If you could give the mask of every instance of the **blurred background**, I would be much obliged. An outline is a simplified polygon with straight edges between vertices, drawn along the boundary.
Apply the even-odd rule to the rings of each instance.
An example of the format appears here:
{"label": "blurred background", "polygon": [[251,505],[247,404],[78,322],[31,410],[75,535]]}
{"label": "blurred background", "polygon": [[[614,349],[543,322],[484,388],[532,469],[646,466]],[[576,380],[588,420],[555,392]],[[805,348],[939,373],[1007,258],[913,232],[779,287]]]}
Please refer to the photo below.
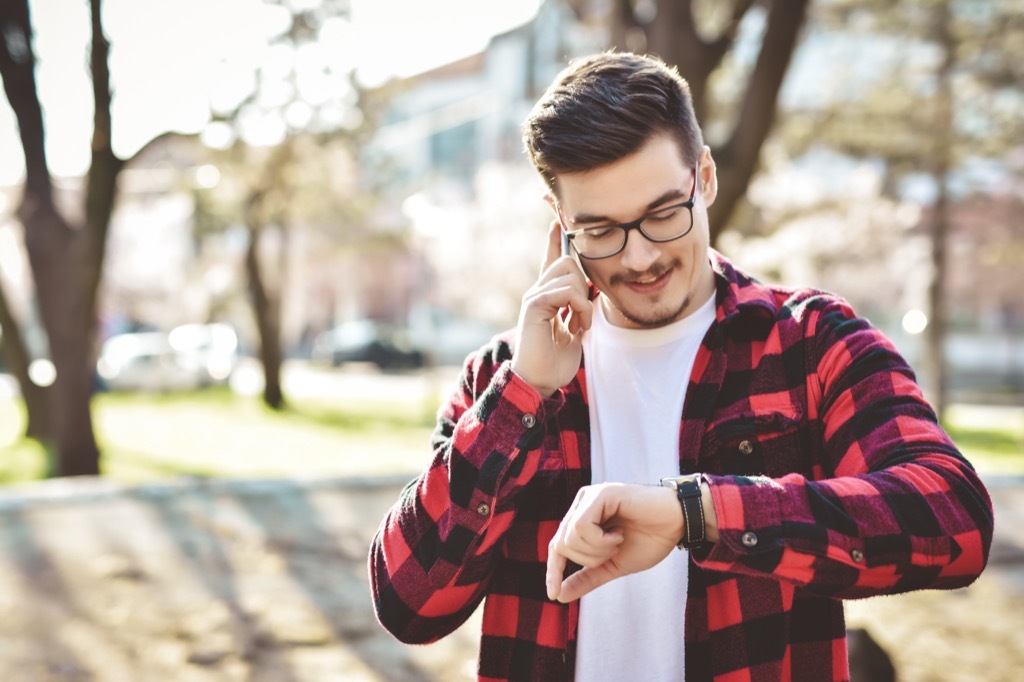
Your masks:
{"label": "blurred background", "polygon": [[[410,476],[426,462],[434,415],[467,353],[516,321],[520,297],[537,275],[549,219],[543,191],[521,148],[519,127],[535,101],[569,59],[612,47],[661,55],[689,80],[706,138],[718,163],[720,190],[710,216],[717,249],[763,280],[837,291],[893,339],[910,361],[951,435],[987,477],[1024,474],[1024,228],[1024,0],[518,0],[505,2],[364,0],[3,0],[0,14],[0,349],[0,484],[85,475],[131,484],[170,480]],[[377,669],[377,679],[418,677]],[[357,536],[369,534],[376,520],[362,520]]]}

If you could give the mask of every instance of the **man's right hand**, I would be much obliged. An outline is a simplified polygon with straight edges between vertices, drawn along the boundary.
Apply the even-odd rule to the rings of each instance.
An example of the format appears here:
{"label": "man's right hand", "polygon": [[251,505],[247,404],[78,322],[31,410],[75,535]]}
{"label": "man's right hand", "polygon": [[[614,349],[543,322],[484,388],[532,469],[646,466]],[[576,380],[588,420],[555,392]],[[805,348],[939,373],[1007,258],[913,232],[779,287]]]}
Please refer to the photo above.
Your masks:
{"label": "man's right hand", "polygon": [[[591,327],[593,316],[593,304],[588,297],[588,287],[584,274],[572,257],[561,255],[561,225],[556,219],[549,228],[547,250],[540,277],[534,285],[524,294],[518,322],[512,370],[544,396],[549,397],[556,391],[570,382],[579,370],[582,353],[582,333]],[[568,308],[569,313],[564,320],[560,312],[564,308]]]}

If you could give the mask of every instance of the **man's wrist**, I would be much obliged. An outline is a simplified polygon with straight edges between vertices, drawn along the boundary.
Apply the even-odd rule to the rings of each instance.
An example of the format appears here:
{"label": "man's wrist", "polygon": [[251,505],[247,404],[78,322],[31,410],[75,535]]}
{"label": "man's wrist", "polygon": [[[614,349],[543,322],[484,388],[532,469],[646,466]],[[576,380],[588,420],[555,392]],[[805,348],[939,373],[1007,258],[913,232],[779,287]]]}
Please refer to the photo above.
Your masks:
{"label": "man's wrist", "polygon": [[520,380],[539,394],[545,400],[551,397],[559,389],[556,387],[551,387],[539,385],[535,383],[523,375],[522,371],[517,366],[514,359],[510,367],[512,373]]}

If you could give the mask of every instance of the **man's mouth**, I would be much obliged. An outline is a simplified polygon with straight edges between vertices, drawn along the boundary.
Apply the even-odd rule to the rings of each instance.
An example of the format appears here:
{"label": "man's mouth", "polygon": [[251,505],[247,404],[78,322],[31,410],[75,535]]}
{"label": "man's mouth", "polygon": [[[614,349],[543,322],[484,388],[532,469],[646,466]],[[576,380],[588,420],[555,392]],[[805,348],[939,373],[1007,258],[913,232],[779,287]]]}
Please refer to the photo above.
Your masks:
{"label": "man's mouth", "polygon": [[641,293],[652,293],[660,289],[668,282],[672,269],[666,268],[655,271],[648,272],[638,276],[626,278],[622,278],[622,283],[634,291]]}

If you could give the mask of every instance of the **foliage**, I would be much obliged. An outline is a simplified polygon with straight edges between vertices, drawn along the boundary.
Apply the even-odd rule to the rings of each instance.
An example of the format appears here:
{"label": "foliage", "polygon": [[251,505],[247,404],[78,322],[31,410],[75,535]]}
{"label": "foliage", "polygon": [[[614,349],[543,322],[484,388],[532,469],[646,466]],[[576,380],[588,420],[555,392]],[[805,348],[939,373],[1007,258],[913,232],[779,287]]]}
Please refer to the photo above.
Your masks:
{"label": "foliage", "polygon": [[824,106],[793,113],[801,122],[803,143],[810,144],[824,136],[832,147],[862,156],[882,155],[889,161],[893,181],[921,169],[922,155],[932,147],[937,99],[936,71],[941,54],[935,16],[940,7],[948,2],[952,16],[950,37],[955,49],[954,93],[957,124],[954,157],[958,163],[973,157],[1004,157],[1019,140],[1024,129],[1024,93],[1019,88],[1024,79],[1024,20],[1018,0],[921,0],[898,2],[891,0],[821,0],[812,16],[814,30],[829,34],[838,44],[853,41],[867,48],[847,56],[845,63],[836,58],[834,82],[826,85],[833,101]]}

